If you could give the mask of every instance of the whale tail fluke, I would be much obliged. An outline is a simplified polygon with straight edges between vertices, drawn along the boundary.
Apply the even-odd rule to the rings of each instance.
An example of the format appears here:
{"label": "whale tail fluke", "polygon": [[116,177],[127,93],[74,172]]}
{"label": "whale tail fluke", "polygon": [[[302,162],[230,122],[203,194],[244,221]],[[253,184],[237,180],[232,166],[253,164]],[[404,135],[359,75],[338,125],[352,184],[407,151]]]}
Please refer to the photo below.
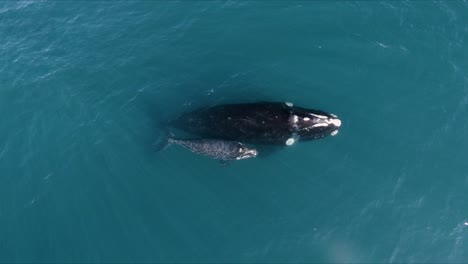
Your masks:
{"label": "whale tail fluke", "polygon": [[164,129],[164,134],[159,142],[155,142],[153,145],[155,146],[155,150],[156,152],[160,152],[164,150],[171,145],[174,141],[174,134],[167,128]]}

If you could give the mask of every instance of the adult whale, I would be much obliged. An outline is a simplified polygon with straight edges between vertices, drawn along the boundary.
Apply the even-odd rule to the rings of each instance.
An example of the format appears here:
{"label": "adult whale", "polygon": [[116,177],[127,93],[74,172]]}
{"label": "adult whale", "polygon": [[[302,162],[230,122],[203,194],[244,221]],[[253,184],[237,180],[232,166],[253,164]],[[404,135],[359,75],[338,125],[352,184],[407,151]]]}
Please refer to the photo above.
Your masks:
{"label": "adult whale", "polygon": [[291,145],[298,141],[318,139],[331,135],[336,135],[341,124],[340,119],[335,115],[323,111],[298,107],[288,102],[260,102],[256,103],[230,104],[219,105],[212,107],[198,109],[184,114],[169,123],[174,127],[204,138],[208,138],[239,141],[244,143],[275,145]]}

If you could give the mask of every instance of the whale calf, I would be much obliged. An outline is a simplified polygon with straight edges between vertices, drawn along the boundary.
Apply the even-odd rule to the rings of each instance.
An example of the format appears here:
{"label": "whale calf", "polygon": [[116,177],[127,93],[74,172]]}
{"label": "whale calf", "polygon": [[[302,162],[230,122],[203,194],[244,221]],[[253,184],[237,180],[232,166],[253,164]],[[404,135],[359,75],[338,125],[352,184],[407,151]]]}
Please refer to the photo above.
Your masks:
{"label": "whale calf", "polygon": [[223,161],[239,160],[251,158],[256,157],[258,153],[256,149],[250,148],[244,144],[240,142],[222,140],[210,139],[182,139],[168,138],[168,144],[176,144],[184,147],[197,154],[206,156]]}

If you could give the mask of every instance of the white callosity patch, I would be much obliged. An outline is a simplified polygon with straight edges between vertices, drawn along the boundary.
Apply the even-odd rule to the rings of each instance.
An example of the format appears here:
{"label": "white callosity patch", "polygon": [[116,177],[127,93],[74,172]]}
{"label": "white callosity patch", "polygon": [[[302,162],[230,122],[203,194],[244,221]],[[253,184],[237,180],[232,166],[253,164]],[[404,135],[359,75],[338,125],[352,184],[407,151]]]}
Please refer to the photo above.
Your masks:
{"label": "white callosity patch", "polygon": [[305,121],[309,121],[311,119],[308,117],[304,117],[303,120]]}
{"label": "white callosity patch", "polygon": [[285,144],[289,146],[293,145],[295,143],[295,139],[294,138],[290,138],[286,140]]}
{"label": "white callosity patch", "polygon": [[298,123],[299,117],[296,115],[292,115],[294,116],[291,116],[289,120],[290,126],[292,126],[296,132],[298,129]]}
{"label": "white callosity patch", "polygon": [[324,121],[324,123],[320,123],[312,126],[313,127],[324,127],[329,125],[330,124],[335,125],[333,126],[340,127],[341,125],[341,120],[337,118],[335,118],[331,119],[327,117],[323,117],[323,118],[319,115],[311,114],[312,115],[317,116]]}
{"label": "white callosity patch", "polygon": [[317,118],[323,119],[327,119],[328,117],[323,115],[313,114],[314,113],[309,113],[309,115],[310,115]]}
{"label": "white callosity patch", "polygon": [[289,107],[293,107],[293,103],[289,102],[285,102],[285,104]]}
{"label": "white callosity patch", "polygon": [[299,119],[300,118],[296,115],[294,115],[293,118],[293,123],[297,123]]}
{"label": "white callosity patch", "polygon": [[313,127],[326,127],[330,124],[326,123],[319,123],[312,126]]}
{"label": "white callosity patch", "polygon": [[341,120],[337,118],[333,119],[332,120],[331,118],[330,123],[337,127],[340,127],[341,125]]}

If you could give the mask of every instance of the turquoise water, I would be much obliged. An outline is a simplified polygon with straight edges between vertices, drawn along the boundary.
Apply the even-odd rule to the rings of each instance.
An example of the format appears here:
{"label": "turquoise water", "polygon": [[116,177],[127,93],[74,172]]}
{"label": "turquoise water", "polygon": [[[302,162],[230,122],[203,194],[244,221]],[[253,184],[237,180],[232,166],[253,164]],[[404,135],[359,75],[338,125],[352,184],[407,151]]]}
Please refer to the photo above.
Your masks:
{"label": "turquoise water", "polygon": [[[0,4],[0,262],[393,262],[462,262],[468,260],[468,162],[467,116],[468,112],[468,3],[461,1],[382,1],[351,2],[347,1],[91,1],[8,2]],[[153,143],[161,139],[160,122],[200,106],[257,100],[290,101],[300,106],[320,109],[337,114],[343,122],[339,135],[321,140],[301,143],[265,157],[237,162],[224,168],[216,162],[174,146],[156,154]]]}

